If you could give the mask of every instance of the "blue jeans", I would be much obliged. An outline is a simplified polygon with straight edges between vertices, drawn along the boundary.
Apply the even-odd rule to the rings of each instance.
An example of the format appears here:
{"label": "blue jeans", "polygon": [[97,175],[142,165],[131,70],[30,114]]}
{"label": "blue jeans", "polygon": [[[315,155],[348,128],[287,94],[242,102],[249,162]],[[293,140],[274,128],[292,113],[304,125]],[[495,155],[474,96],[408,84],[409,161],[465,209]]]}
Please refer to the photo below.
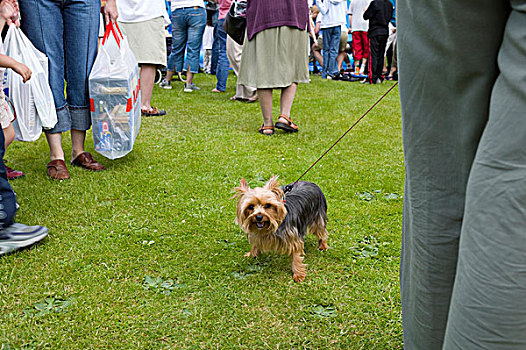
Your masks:
{"label": "blue jeans", "polygon": [[328,75],[335,75],[338,73],[337,58],[338,52],[341,33],[341,26],[337,26],[333,27],[327,28],[322,29],[323,41],[323,61],[322,78],[327,78]]}
{"label": "blue jeans", "polygon": [[[91,125],[91,119],[89,107],[88,78],[97,53],[99,22],[100,0],[20,0],[19,4],[21,16],[21,27],[23,31],[37,49],[44,53],[49,59],[49,81],[57,113],[58,121],[54,128],[46,132],[55,133],[64,132],[71,129],[80,130],[88,130]],[[66,87],[66,95],[63,93]]]}
{"label": "blue jeans", "polygon": [[226,90],[227,81],[228,77],[230,64],[227,56],[226,49],[227,34],[223,27],[224,19],[217,20],[217,22],[215,30],[214,43],[216,50],[217,63],[215,73],[217,80],[216,89],[222,91]]}
{"label": "blue jeans", "polygon": [[[168,58],[167,69],[171,71],[182,72],[184,68],[193,73],[198,73],[199,69],[199,55],[204,31],[206,24],[206,9],[199,7],[198,8],[190,7],[175,9],[172,13],[172,50]],[[185,50],[186,49],[186,64],[183,68]]]}
{"label": "blue jeans", "polygon": [[5,140],[3,132],[0,132],[0,230],[4,229],[8,227],[14,223],[14,219],[16,212],[16,198],[14,193],[11,187],[8,182],[6,169],[3,160],[5,149],[4,144]]}

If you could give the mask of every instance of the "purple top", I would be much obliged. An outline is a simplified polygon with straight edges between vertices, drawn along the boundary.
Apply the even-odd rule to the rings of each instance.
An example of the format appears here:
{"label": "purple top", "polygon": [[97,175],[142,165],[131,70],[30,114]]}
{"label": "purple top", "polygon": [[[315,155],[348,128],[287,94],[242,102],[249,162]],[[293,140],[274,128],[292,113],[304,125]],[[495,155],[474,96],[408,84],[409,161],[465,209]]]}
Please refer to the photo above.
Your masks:
{"label": "purple top", "polygon": [[307,0],[248,0],[246,13],[247,21],[247,36],[249,41],[258,33],[266,29],[283,26],[288,26],[295,27],[301,30],[306,30],[309,19],[309,10]]}

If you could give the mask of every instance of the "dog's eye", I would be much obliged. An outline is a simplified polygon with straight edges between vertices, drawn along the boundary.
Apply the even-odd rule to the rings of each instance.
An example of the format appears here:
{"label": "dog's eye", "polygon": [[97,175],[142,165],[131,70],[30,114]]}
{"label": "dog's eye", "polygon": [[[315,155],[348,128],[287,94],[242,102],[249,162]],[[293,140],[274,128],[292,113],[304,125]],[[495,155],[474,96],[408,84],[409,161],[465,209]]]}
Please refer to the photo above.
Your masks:
{"label": "dog's eye", "polygon": [[248,208],[250,210],[254,210],[254,205],[249,205]]}
{"label": "dog's eye", "polygon": [[271,204],[266,204],[265,203],[264,208],[267,209],[271,208]]}

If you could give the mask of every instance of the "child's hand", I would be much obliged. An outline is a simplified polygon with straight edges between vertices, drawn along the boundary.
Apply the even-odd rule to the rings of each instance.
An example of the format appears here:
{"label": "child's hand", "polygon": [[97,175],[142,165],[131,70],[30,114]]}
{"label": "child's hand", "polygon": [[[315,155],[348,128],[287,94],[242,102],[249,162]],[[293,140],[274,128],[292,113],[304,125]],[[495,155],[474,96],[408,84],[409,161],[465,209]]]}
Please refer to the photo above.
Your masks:
{"label": "child's hand", "polygon": [[18,62],[14,65],[13,65],[12,69],[22,77],[24,83],[31,78],[32,71],[25,65],[21,63]]}

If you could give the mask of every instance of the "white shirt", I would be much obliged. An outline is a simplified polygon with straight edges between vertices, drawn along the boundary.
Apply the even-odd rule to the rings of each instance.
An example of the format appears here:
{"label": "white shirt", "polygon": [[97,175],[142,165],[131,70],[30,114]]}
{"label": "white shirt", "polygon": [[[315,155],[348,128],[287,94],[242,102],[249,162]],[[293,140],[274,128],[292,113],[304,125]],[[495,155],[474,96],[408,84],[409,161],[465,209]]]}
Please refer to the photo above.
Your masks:
{"label": "white shirt", "polygon": [[322,15],[321,24],[320,28],[328,28],[336,26],[340,26],[346,24],[347,0],[321,0],[316,3]]}
{"label": "white shirt", "polygon": [[171,10],[174,11],[175,9],[189,7],[205,7],[204,2],[203,0],[172,0],[171,3]]}
{"label": "white shirt", "polygon": [[164,0],[116,0],[119,17],[117,19],[121,22],[143,22],[154,18],[167,16],[166,4]]}
{"label": "white shirt", "polygon": [[[321,23],[323,15],[320,12],[316,18],[316,23],[320,23],[320,29],[321,27]],[[341,27],[341,32],[347,32],[348,30],[347,24],[342,24]],[[320,30],[319,36],[321,36],[322,35]]]}
{"label": "white shirt", "polygon": [[368,20],[363,20],[363,15],[365,11],[369,6],[369,5],[372,0],[352,0],[349,7],[348,14],[352,16],[351,24],[351,28],[352,32],[358,31],[362,31],[367,32],[368,30]]}

